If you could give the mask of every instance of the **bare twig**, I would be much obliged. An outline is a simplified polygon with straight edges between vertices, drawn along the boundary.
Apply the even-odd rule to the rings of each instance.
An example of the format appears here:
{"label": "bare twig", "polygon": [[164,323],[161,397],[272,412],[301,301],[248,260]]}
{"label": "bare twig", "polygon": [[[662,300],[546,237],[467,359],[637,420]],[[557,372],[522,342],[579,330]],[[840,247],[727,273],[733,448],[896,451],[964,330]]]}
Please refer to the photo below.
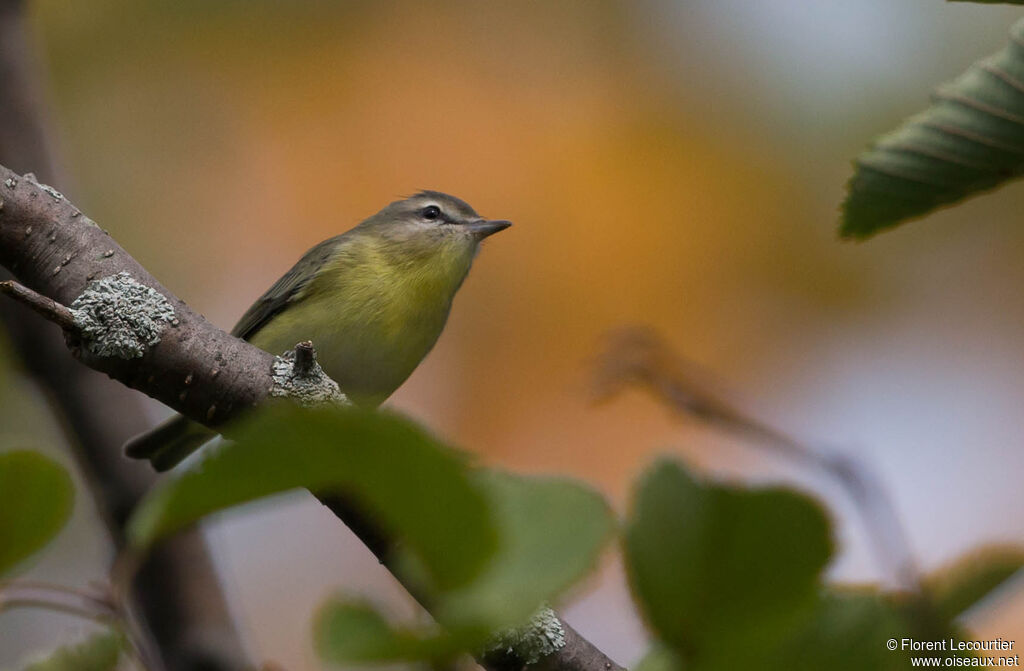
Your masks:
{"label": "bare twig", "polygon": [[0,599],[18,591],[32,590],[73,597],[106,609],[115,609],[115,604],[110,590],[94,591],[37,580],[11,580],[7,581],[0,581]]}
{"label": "bare twig", "polygon": [[129,617],[123,604],[112,597],[98,596],[75,588],[36,581],[9,581],[0,585],[0,612],[22,608],[32,608],[53,611],[93,621],[119,630],[124,634],[128,646],[126,651],[137,659],[141,668],[149,670],[156,668],[155,663],[148,651],[150,647],[147,640],[148,634],[139,628],[133,618]]}
{"label": "bare twig", "polygon": [[0,292],[12,298],[25,305],[44,318],[56,324],[66,331],[77,332],[78,330],[73,314],[70,309],[12,280],[0,281]]}
{"label": "bare twig", "polygon": [[677,413],[694,416],[722,429],[742,435],[779,455],[800,465],[823,473],[838,483],[851,499],[859,513],[871,540],[876,559],[886,571],[890,572],[898,587],[915,593],[921,590],[921,577],[894,505],[876,477],[862,465],[842,455],[823,453],[771,426],[746,414],[724,399],[708,375],[676,354],[661,337],[648,328],[627,328],[610,335],[608,346],[598,362],[595,390],[598,399],[608,398],[626,385],[640,385],[649,389]]}
{"label": "bare twig", "polygon": [[19,608],[33,608],[49,610],[60,612],[107,624],[119,621],[119,616],[115,613],[79,604],[74,604],[55,598],[43,595],[27,596],[0,596],[0,613]]}
{"label": "bare twig", "polygon": [[[147,341],[140,357],[101,355],[86,345],[73,350],[82,362],[162,401],[184,415],[207,426],[217,427],[267,398],[274,384],[272,355],[218,330],[163,287],[113,240],[63,198],[54,199],[48,191],[0,166],[0,193],[5,202],[0,212],[0,266],[15,267],[19,280],[36,291],[68,306],[79,298],[93,279],[126,274],[133,284],[154,290],[173,308],[173,321],[160,331],[155,341]],[[551,671],[621,671],[621,667],[563,622],[566,644],[535,664]],[[387,537],[374,525],[337,499],[322,499],[386,565],[391,552]],[[490,671],[515,671],[529,666],[524,659],[506,658],[497,663],[483,657],[480,661]],[[47,272],[55,256],[70,259],[60,273]],[[44,245],[39,238],[22,234],[27,225],[46,233]]]}

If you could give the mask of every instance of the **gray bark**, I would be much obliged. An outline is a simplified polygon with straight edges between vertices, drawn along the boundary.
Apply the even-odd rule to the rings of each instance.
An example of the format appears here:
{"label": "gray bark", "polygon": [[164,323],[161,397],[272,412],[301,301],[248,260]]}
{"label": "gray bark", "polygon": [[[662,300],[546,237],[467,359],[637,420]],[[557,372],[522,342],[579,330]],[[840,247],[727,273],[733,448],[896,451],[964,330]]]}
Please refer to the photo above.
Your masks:
{"label": "gray bark", "polygon": [[[59,331],[14,301],[0,301],[0,321],[26,371],[48,396],[59,418],[115,545],[121,546],[123,522],[134,505],[156,477],[146,466],[122,458],[119,448],[127,438],[149,427],[140,396],[105,376],[73,360]],[[170,671],[203,669],[227,671],[245,666],[244,649],[235,630],[206,543],[197,529],[180,535],[157,550],[139,573],[134,594],[164,666]],[[58,161],[43,94],[43,81],[27,36],[22,0],[1,0],[0,5],[0,161],[22,172],[32,171],[44,182],[66,189],[69,183]],[[0,280],[7,279],[5,270],[0,269]]]}

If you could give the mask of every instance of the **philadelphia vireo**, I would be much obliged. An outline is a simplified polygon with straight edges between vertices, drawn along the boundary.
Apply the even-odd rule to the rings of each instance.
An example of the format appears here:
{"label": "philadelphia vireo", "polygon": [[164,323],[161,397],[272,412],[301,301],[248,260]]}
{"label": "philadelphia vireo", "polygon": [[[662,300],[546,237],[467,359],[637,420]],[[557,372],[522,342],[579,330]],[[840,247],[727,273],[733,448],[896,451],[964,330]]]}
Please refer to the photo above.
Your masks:
{"label": "philadelphia vireo", "polygon": [[[483,239],[512,225],[506,220],[484,220],[464,201],[437,191],[425,191],[391,204],[347,232],[317,244],[251,306],[231,332],[272,354],[280,354],[301,341],[312,340],[317,350],[319,363],[353,403],[375,407],[391,395],[408,377],[435,344],[447,320],[454,295],[461,286]],[[124,449],[130,458],[149,459],[157,470],[168,470],[217,434],[179,414],[147,433],[130,440]]]}

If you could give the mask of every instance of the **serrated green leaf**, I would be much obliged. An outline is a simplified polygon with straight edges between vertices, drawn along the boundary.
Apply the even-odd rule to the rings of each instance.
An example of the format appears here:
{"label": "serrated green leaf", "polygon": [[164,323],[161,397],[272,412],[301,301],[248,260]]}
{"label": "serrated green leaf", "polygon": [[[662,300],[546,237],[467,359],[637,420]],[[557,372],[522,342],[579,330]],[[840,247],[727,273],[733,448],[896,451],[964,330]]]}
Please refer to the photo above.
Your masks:
{"label": "serrated green leaf", "polygon": [[112,671],[117,668],[118,662],[125,647],[125,637],[120,631],[108,630],[95,634],[80,642],[59,648],[45,658],[24,667],[24,671]]}
{"label": "serrated green leaf", "polygon": [[9,571],[46,545],[62,528],[71,514],[74,495],[73,483],[67,471],[57,463],[37,452],[20,450],[0,454],[0,576]]}
{"label": "serrated green leaf", "polygon": [[830,524],[821,506],[809,497],[781,488],[752,489],[699,482],[677,463],[665,460],[658,462],[641,479],[635,497],[632,516],[627,525],[625,548],[630,581],[640,606],[657,635],[690,661],[730,641],[732,646],[745,637],[769,637],[812,603],[819,577],[832,552]]}
{"label": "serrated green leaf", "polygon": [[896,130],[877,139],[873,146],[858,157],[842,210],[841,236],[849,238],[864,238],[880,231],[1024,175],[1024,19],[1012,26],[1009,45],[998,53],[975,64],[965,74],[939,88],[931,107],[908,120]]}
{"label": "serrated green leaf", "polygon": [[593,568],[613,529],[612,515],[604,499],[589,487],[568,478],[522,476],[491,470],[476,472],[474,479],[487,497],[498,531],[498,548],[492,559],[475,579],[466,585],[443,595],[433,613],[443,625],[466,636],[489,633],[525,622],[545,602],[553,599]]}
{"label": "serrated green leaf", "polygon": [[1024,549],[1009,547],[986,547],[972,552],[961,558],[951,565],[936,572],[927,578],[926,587],[936,609],[946,618],[953,619],[983,599],[1014,575],[1024,566]]}
{"label": "serrated green leaf", "polygon": [[419,630],[398,628],[391,625],[381,614],[368,604],[336,599],[332,599],[322,606],[317,615],[314,626],[314,643],[319,656],[326,662],[334,664],[361,664],[385,661],[401,661],[408,662],[449,657],[459,652],[459,648],[452,638],[437,630]]}
{"label": "serrated green leaf", "polygon": [[287,404],[269,407],[231,431],[233,442],[223,445],[186,470],[161,483],[145,498],[128,523],[129,536],[135,548],[144,549],[159,539],[211,513],[275,493],[302,487],[317,493],[341,492],[420,560],[430,584],[443,590],[464,583],[475,575],[495,548],[495,533],[485,497],[471,480],[465,455],[444,446],[413,423],[394,414],[338,407],[305,409]]}

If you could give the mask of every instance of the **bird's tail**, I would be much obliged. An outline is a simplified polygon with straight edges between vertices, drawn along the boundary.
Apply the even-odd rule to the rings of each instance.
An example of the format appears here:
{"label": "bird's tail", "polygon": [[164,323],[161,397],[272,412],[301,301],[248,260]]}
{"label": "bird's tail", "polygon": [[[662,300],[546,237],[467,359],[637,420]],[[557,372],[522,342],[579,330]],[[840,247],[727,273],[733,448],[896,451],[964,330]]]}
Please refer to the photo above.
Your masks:
{"label": "bird's tail", "polygon": [[124,450],[127,457],[138,459],[149,459],[155,470],[163,472],[172,468],[205,443],[215,437],[215,433],[207,428],[180,415],[176,415],[153,429],[129,440],[125,445]]}

